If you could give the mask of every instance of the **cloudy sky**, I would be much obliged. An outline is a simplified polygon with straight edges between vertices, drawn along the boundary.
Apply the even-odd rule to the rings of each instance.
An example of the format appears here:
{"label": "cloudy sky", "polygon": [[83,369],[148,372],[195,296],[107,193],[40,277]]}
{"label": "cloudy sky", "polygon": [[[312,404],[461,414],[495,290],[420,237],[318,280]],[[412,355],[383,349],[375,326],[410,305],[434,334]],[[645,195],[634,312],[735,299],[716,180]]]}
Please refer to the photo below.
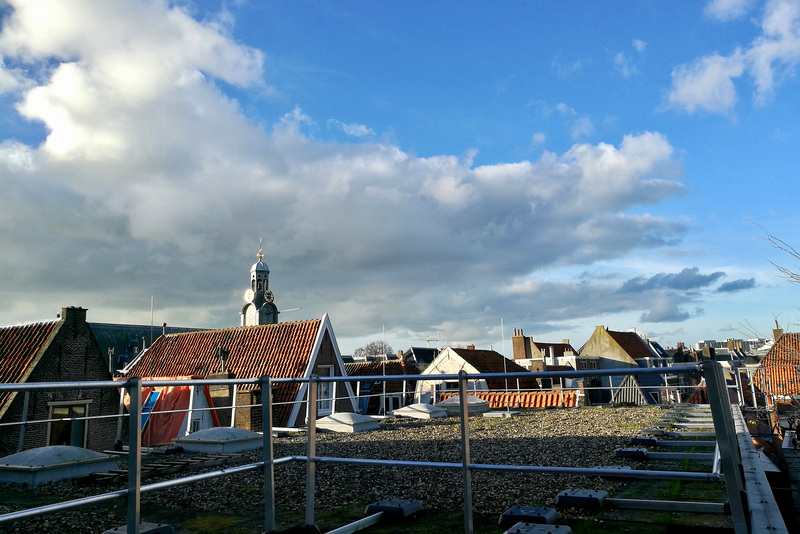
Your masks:
{"label": "cloudy sky", "polygon": [[800,288],[779,277],[772,262],[794,268],[794,259],[765,242],[763,229],[800,248],[797,175],[800,164],[800,0],[652,1],[433,2],[0,0],[0,325],[54,317],[62,306],[83,306],[91,321],[148,324],[160,324],[215,328],[235,326],[261,238],[277,303],[285,321],[330,316],[343,352],[382,338],[396,349],[433,342],[471,343],[508,352],[513,327],[544,342],[569,339],[578,349],[598,324],[617,330],[635,328],[667,345],[770,333],[774,322],[797,331]]}

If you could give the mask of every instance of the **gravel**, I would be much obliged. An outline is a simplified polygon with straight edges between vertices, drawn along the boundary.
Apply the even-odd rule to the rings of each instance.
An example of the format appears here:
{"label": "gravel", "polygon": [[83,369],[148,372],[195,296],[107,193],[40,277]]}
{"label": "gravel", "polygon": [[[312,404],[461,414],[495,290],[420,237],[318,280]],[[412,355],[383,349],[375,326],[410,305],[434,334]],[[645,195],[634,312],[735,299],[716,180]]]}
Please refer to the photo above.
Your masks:
{"label": "gravel", "polygon": [[[631,407],[609,408],[587,408],[526,411],[514,418],[471,417],[470,422],[470,450],[472,463],[583,467],[619,465],[626,462],[614,457],[613,449],[627,445],[629,437],[638,433],[660,416],[661,410],[655,407]],[[460,471],[392,466],[355,466],[321,463],[317,467],[315,508],[319,512],[390,498],[419,499],[427,509],[457,511],[462,507],[461,492],[462,483]],[[404,461],[461,462],[459,418],[449,417],[435,420],[384,419],[379,431],[356,433],[318,433],[317,456],[364,458]],[[176,517],[210,514],[263,518],[263,477],[260,470],[253,470],[141,495],[143,519],[147,520],[146,510],[175,511]],[[474,513],[501,513],[513,505],[553,506],[556,494],[567,488],[603,489],[612,494],[622,483],[594,478],[542,474],[477,472],[472,475]],[[97,533],[124,523],[124,504],[121,500],[115,507],[92,507],[0,525],[0,532],[48,532],[56,530],[74,533]],[[0,513],[31,507],[46,502],[108,492],[125,486],[75,486],[69,480],[33,488],[0,485]],[[302,514],[305,502],[305,463],[288,462],[275,467],[276,507],[280,515],[290,513]],[[306,454],[306,435],[299,433],[275,438],[275,458]],[[242,460],[243,464],[261,461],[261,451],[252,451]],[[580,516],[580,509],[568,509],[561,516]],[[162,479],[147,478],[145,485]]]}

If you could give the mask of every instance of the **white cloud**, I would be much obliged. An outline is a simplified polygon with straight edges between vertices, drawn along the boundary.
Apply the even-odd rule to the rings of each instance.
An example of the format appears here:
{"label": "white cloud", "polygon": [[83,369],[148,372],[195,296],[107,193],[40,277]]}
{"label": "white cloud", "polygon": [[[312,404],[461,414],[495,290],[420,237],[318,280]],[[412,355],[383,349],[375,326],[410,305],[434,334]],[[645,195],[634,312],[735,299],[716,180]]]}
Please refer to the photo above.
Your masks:
{"label": "white cloud", "polygon": [[348,124],[331,118],[328,123],[338,129],[340,129],[347,135],[360,138],[363,137],[373,136],[375,132],[370,128],[361,124],[350,123]]}
{"label": "white cloud", "polygon": [[623,53],[619,52],[614,58],[614,62],[615,66],[620,73],[625,79],[629,77],[637,72],[636,67],[632,63],[630,59]]}
{"label": "white cloud", "polygon": [[531,143],[534,145],[540,145],[545,143],[546,141],[546,134],[545,134],[541,132],[536,132],[538,133],[534,133],[531,139]]}
{"label": "white cloud", "polygon": [[576,140],[592,135],[595,131],[593,123],[588,117],[581,117],[574,122],[571,131],[572,140]]}
{"label": "white cloud", "polygon": [[705,10],[706,14],[711,17],[723,21],[732,20],[740,17],[747,13],[754,2],[753,0],[712,0],[706,5]]}
{"label": "white cloud", "polygon": [[682,65],[672,71],[673,86],[668,98],[669,105],[691,112],[702,110],[722,114],[728,113],[734,106],[737,100],[737,93],[732,79],[741,76],[744,71],[744,63],[742,55],[738,53],[731,57],[724,57],[717,54],[701,58],[690,65]]}
{"label": "white cloud", "polygon": [[[0,311],[22,309],[20,302],[37,298],[31,288],[47,298],[117,314],[93,320],[130,322],[156,293],[160,316],[170,324],[222,326],[237,324],[238,295],[262,235],[279,307],[303,307],[301,319],[330,312],[339,336],[356,336],[382,325],[418,331],[449,320],[452,325],[473,323],[476,312],[486,316],[507,284],[553,266],[587,264],[677,242],[685,231],[684,223],[636,211],[683,191],[671,144],[662,134],[648,132],[625,136],[620,143],[577,144],[562,154],[546,152],[536,160],[473,167],[473,153],[419,158],[388,142],[321,143],[308,134],[315,120],[297,106],[270,124],[258,127],[222,89],[217,80],[261,88],[261,53],[233,42],[221,27],[196,22],[185,12],[158,2],[95,3],[62,0],[53,4],[22,2],[0,36],[3,57],[43,73],[18,99],[17,112],[47,129],[47,140],[38,146],[0,137],[0,227],[0,277],[7,281]],[[557,107],[583,136],[592,130],[590,122],[564,103]],[[509,313],[528,314],[536,307],[528,299],[508,302]],[[33,5],[54,14],[35,32]],[[587,298],[578,284],[553,292],[582,299]],[[606,302],[640,311],[640,301]]]}
{"label": "white cloud", "polygon": [[557,103],[556,108],[560,113],[570,115],[576,115],[576,111],[565,103]]}
{"label": "white cloud", "polygon": [[4,140],[0,142],[0,165],[5,166],[7,170],[13,173],[31,172],[35,170],[34,155],[34,151],[28,146],[13,140]]}
{"label": "white cloud", "polygon": [[[775,77],[788,78],[794,75],[800,56],[800,3],[796,0],[767,0],[761,22],[761,35],[755,38],[747,47],[735,49],[730,55],[711,54],[697,59],[689,64],[676,67],[672,74],[672,87],[667,98],[669,106],[691,112],[699,110],[722,114],[731,113],[738,99],[734,81],[746,73],[753,78],[756,88],[753,98],[756,104],[764,104],[775,88]],[[744,2],[713,2],[709,7],[717,17],[726,20],[748,6]]]}
{"label": "white cloud", "polygon": [[634,39],[633,41],[633,45],[637,52],[642,53],[644,52],[647,46],[646,42],[640,39]]}

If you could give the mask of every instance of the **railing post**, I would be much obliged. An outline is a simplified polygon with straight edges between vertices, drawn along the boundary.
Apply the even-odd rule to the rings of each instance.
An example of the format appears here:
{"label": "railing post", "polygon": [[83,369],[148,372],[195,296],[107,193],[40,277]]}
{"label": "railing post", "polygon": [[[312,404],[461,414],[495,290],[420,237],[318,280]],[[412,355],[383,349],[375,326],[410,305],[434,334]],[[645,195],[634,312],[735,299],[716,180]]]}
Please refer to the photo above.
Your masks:
{"label": "railing post", "polygon": [[745,534],[749,533],[748,516],[745,505],[746,497],[741,471],[741,458],[732,413],[732,408],[727,386],[721,365],[715,361],[706,361],[701,364],[707,387],[708,395],[720,457],[734,529],[737,534]]}
{"label": "railing post", "polygon": [[233,384],[232,397],[231,411],[230,426],[231,428],[235,428],[236,417],[237,401],[237,397],[238,391],[237,384]]}
{"label": "railing post", "polygon": [[305,521],[305,525],[309,527],[315,525],[315,512],[314,508],[315,500],[315,479],[316,431],[317,399],[317,391],[319,380],[318,375],[312,375],[309,380],[307,394],[308,408],[307,429],[308,438],[307,447],[306,492]]}
{"label": "railing post", "polygon": [[262,422],[263,444],[264,474],[264,533],[268,534],[276,531],[276,521],[274,475],[274,454],[272,430],[273,426],[272,399],[272,384],[270,376],[262,376],[259,381],[262,397]]}
{"label": "railing post", "polygon": [[129,441],[127,495],[127,534],[139,534],[140,518],[140,485],[141,463],[141,429],[142,407],[142,382],[140,377],[131,377],[127,382],[126,387],[129,397]]}
{"label": "railing post", "polygon": [[19,442],[18,445],[18,452],[24,451],[24,446],[27,424],[27,420],[29,408],[30,391],[24,391],[24,397],[22,415],[22,424],[20,428]]}
{"label": "railing post", "polygon": [[469,439],[469,427],[467,391],[467,373],[463,370],[458,372],[459,384],[459,388],[461,427],[461,446],[462,468],[462,488],[464,512],[465,530],[465,534],[473,534],[472,488],[471,485],[471,467]]}

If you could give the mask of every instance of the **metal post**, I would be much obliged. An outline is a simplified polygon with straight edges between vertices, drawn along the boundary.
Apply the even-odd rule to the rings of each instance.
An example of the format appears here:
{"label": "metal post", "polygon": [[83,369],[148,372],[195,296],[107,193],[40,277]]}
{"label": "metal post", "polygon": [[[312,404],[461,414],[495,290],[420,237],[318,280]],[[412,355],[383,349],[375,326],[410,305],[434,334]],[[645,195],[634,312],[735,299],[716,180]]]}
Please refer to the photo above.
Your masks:
{"label": "metal post", "polygon": [[18,448],[18,452],[21,452],[24,448],[25,437],[27,425],[27,419],[29,407],[30,391],[25,390],[24,395],[22,415],[22,424],[20,428],[20,432]]}
{"label": "metal post", "polygon": [[233,384],[233,386],[231,412],[230,427],[233,428],[235,427],[236,409],[237,398],[238,388],[237,390],[238,384]]}
{"label": "metal post", "polygon": [[315,500],[315,463],[316,435],[317,389],[319,380],[317,375],[312,375],[309,380],[307,397],[308,403],[308,417],[307,421],[308,439],[307,446],[306,493],[305,522],[305,526],[313,526],[315,522],[315,512],[314,508]]}
{"label": "metal post", "polygon": [[124,415],[124,398],[126,390],[122,388],[117,390],[119,393],[119,406],[117,422],[116,435],[115,444],[121,442],[122,432],[122,423]]}
{"label": "metal post", "polygon": [[[189,405],[188,410],[186,417],[186,426],[184,436],[188,436],[191,432],[193,413],[195,393],[195,388],[198,386],[190,385]],[[152,442],[148,439],[149,446],[152,446]]]}
{"label": "metal post", "polygon": [[274,486],[274,454],[272,430],[273,426],[272,401],[272,385],[271,378],[267,376],[260,377],[260,386],[262,394],[262,422],[263,444],[264,474],[264,528],[266,534],[276,531],[275,489]]}
{"label": "metal post", "polygon": [[706,382],[708,395],[720,457],[720,461],[725,480],[729,505],[734,528],[737,534],[745,534],[749,533],[748,518],[745,506],[746,498],[741,472],[741,461],[732,413],[732,408],[725,379],[721,365],[715,361],[705,361],[701,365]]}
{"label": "metal post", "polygon": [[140,485],[141,463],[141,429],[142,407],[142,385],[140,377],[131,377],[127,382],[126,387],[128,391],[129,399],[129,443],[128,466],[127,517],[127,534],[139,534],[140,516]]}
{"label": "metal post", "polygon": [[737,400],[739,406],[745,406],[744,390],[743,383],[741,375],[741,370],[737,367],[732,369],[734,372],[735,382],[737,394],[738,396]]}
{"label": "metal post", "polygon": [[467,392],[467,373],[463,370],[458,372],[459,384],[460,411],[461,423],[461,445],[462,467],[462,487],[465,527],[465,534],[473,534],[473,522],[472,499],[470,454],[469,439],[469,428]]}
{"label": "metal post", "polygon": [[333,399],[331,409],[331,414],[335,414],[336,412],[336,403],[338,391],[337,392],[337,387],[338,383],[337,382],[333,382],[333,389],[332,387],[333,395]]}

